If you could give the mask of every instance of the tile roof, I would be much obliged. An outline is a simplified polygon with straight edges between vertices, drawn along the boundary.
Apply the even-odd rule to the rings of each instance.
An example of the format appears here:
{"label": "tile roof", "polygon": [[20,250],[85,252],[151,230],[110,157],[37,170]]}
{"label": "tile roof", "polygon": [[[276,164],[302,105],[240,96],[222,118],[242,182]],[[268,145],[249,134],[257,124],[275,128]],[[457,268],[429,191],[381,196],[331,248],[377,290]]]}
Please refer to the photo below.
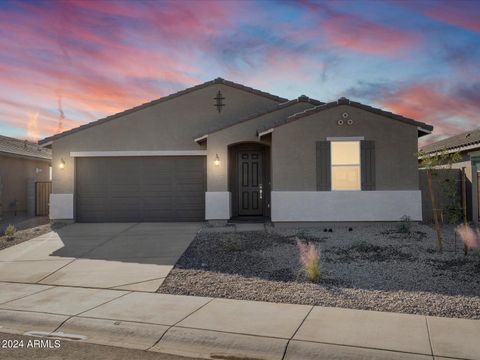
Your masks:
{"label": "tile roof", "polygon": [[256,89],[239,84],[219,77],[213,80],[188,88],[166,96],[140,105],[126,110],[80,126],[46,138],[39,141],[39,144],[43,145],[62,137],[103,123],[114,119],[143,109],[175,98],[189,93],[215,84],[221,84],[265,97],[278,102],[285,102],[289,99],[284,98]]}
{"label": "tile roof", "polygon": [[[352,101],[343,97],[335,101],[322,104],[290,116],[277,122],[269,128],[273,128],[296,120],[340,105],[349,105],[357,108],[394,119],[411,125],[417,126],[419,129],[419,137],[428,134],[433,130],[433,126],[390,112],[377,108],[372,107],[361,103]],[[257,130],[258,133],[269,130],[265,127]]]}
{"label": "tile roof", "polygon": [[51,150],[42,147],[34,143],[24,140],[17,139],[5,136],[0,135],[0,154],[9,154],[17,156],[33,158],[45,160],[51,160],[52,156],[51,154]]}
{"label": "tile roof", "polygon": [[424,146],[420,149],[426,153],[432,153],[444,150],[457,150],[461,151],[465,147],[475,147],[476,144],[480,149],[480,129],[475,129],[470,131],[464,132],[442,140]]}
{"label": "tile roof", "polygon": [[308,103],[314,106],[319,106],[317,105],[325,104],[323,102],[310,98],[305,95],[298,96],[298,98],[281,103],[272,108],[268,110],[252,114],[246,117],[239,120],[235,120],[235,121],[229,124],[224,124],[216,127],[212,127],[204,131],[194,138],[203,139],[207,135],[230,127],[243,122],[262,116],[272,113],[276,111],[281,110],[298,103],[303,102]]}

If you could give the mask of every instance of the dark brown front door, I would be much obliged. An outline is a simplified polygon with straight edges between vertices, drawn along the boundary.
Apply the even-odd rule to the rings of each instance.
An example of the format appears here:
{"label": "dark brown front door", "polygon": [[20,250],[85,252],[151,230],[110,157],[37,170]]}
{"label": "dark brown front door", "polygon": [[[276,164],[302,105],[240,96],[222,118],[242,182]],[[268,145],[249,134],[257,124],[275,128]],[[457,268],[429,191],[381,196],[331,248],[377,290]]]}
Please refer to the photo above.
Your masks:
{"label": "dark brown front door", "polygon": [[237,158],[238,190],[238,215],[243,216],[263,216],[263,151],[244,150],[237,153]]}

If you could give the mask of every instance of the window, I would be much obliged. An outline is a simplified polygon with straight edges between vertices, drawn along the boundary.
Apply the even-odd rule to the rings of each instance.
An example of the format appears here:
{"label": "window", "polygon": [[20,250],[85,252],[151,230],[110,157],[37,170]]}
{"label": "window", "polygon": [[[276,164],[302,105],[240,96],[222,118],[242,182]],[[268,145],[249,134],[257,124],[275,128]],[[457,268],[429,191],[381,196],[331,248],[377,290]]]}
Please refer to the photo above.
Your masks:
{"label": "window", "polygon": [[360,141],[331,141],[331,186],[332,190],[361,190],[360,146]]}

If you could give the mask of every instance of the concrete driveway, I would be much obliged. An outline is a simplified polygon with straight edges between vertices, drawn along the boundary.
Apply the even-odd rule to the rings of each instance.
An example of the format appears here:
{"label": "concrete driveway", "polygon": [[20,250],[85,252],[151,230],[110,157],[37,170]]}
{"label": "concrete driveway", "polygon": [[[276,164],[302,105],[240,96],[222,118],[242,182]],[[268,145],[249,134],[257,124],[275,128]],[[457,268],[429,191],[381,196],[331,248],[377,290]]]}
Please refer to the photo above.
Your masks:
{"label": "concrete driveway", "polygon": [[111,223],[107,224],[73,224],[12,247],[0,251],[0,281],[96,288],[155,292],[164,280],[178,259],[188,246],[201,227],[201,223]]}

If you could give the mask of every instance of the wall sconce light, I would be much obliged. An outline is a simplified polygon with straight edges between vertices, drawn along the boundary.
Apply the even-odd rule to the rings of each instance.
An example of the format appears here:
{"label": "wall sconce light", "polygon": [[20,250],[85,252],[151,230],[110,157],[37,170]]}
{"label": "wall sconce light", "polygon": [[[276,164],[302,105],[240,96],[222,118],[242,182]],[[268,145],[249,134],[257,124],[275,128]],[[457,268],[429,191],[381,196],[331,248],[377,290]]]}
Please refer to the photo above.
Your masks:
{"label": "wall sconce light", "polygon": [[216,154],[216,157],[214,162],[215,166],[219,166],[220,164],[220,160],[218,154]]}
{"label": "wall sconce light", "polygon": [[62,158],[59,164],[59,168],[62,169],[64,169],[65,165],[65,162],[63,158]]}

